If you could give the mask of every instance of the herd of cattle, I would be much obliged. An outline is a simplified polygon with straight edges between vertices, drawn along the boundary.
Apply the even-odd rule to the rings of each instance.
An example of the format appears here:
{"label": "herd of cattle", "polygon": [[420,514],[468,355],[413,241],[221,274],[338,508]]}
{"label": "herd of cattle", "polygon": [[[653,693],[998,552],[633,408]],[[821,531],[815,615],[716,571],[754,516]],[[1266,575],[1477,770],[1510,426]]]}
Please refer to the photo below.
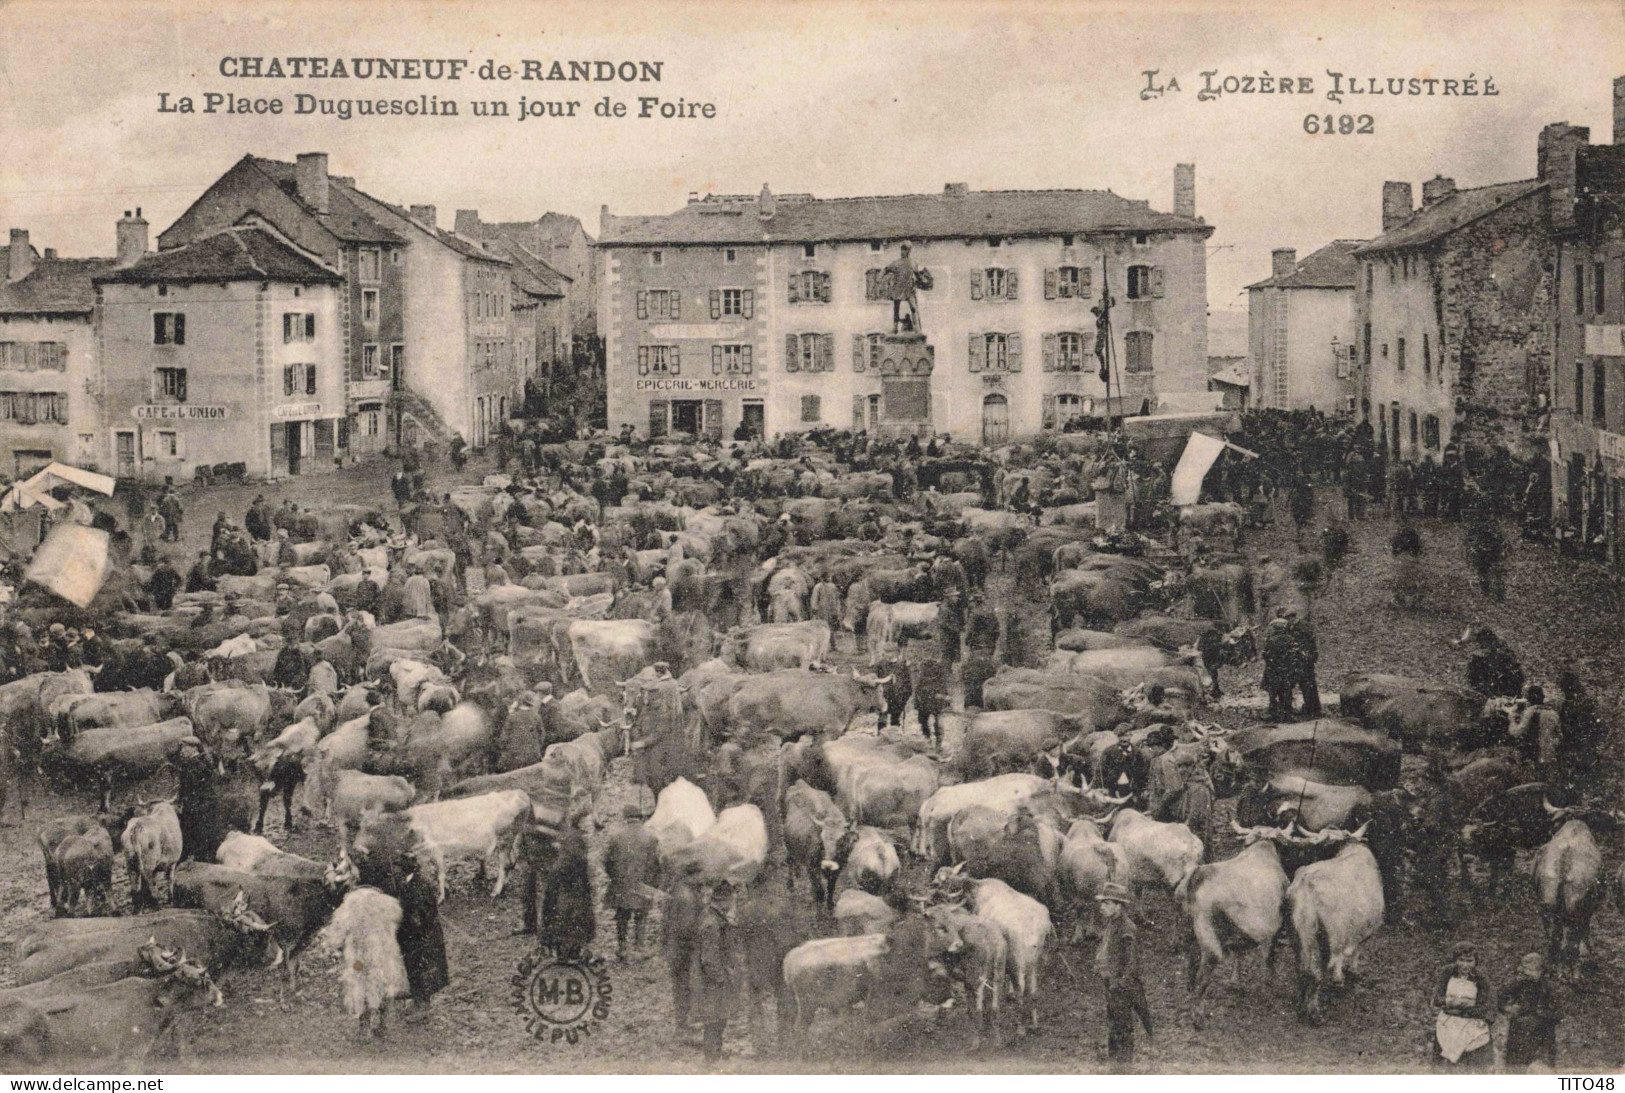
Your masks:
{"label": "herd of cattle", "polygon": [[[401,908],[357,882],[355,862],[382,845],[414,847],[445,895],[451,865],[473,859],[498,897],[528,832],[596,826],[606,777],[616,759],[649,800],[665,878],[762,885],[771,863],[790,887],[805,878],[831,935],[792,946],[750,985],[776,997],[787,1032],[863,1002],[877,1029],[919,1001],[944,1002],[954,979],[988,1030],[1008,999],[1035,1025],[1045,959],[1089,930],[1095,895],[1110,881],[1171,898],[1184,924],[1196,1022],[1217,964],[1246,950],[1295,947],[1300,1014],[1310,1023],[1418,881],[1406,868],[1421,839],[1503,869],[1528,849],[1552,955],[1573,962],[1606,889],[1597,829],[1618,816],[1555,803],[1507,745],[1508,710],[1468,690],[1392,675],[1361,675],[1341,688],[1341,717],[1227,731],[1214,724],[1219,671],[1257,656],[1253,628],[1283,606],[1312,616],[1314,601],[1281,563],[1234,553],[1241,514],[1233,505],[1197,505],[1181,514],[1183,554],[1150,540],[1097,536],[1090,502],[1056,505],[1038,518],[986,506],[982,492],[930,491],[901,503],[884,475],[845,473],[818,454],[793,465],[798,496],[731,500],[698,473],[686,448],[609,452],[651,499],[604,509],[580,493],[494,476],[451,495],[480,565],[461,573],[447,540],[362,512],[327,514],[296,547],[298,564],[227,578],[158,612],[132,593],[102,664],[28,676],[0,687],[0,721],[10,734],[0,793],[40,776],[58,791],[98,798],[100,809],[37,825],[52,912],[16,943],[10,988],[0,991],[0,1049],[25,1058],[125,1058],[143,1053],[180,1011],[223,1001],[214,979],[235,966],[282,965],[291,990],[302,952],[319,938],[346,955],[344,1002],[363,1022],[401,989],[386,958]],[[334,832],[332,864],[285,852],[262,834],[278,795],[286,833],[307,813]],[[161,771],[177,785],[169,800],[139,797]],[[1229,832],[1212,822],[1216,798],[1237,797]],[[130,914],[120,915],[113,876],[122,857]],[[1220,861],[1213,851],[1233,834],[1242,849]],[[1049,633],[1027,625],[1047,606]],[[921,732],[900,731],[911,704]]]}

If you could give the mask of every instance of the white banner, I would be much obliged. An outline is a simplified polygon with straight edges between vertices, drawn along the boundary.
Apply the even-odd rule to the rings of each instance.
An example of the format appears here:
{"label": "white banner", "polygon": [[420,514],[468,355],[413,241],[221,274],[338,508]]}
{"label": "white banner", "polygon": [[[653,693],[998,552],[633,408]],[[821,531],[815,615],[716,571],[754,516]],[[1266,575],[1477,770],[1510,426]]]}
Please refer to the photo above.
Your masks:
{"label": "white banner", "polygon": [[1194,432],[1189,435],[1186,447],[1173,475],[1171,486],[1171,502],[1177,506],[1193,505],[1198,501],[1203,480],[1214,462],[1226,446],[1224,441],[1199,433]]}

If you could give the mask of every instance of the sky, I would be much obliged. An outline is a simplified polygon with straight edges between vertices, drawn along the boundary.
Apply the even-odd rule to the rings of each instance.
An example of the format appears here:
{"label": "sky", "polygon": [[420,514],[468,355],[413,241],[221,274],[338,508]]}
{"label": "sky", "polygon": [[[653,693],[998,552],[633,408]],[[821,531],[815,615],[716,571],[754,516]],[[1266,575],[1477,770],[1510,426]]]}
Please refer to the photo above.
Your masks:
{"label": "sky", "polygon": [[[155,237],[245,152],[287,160],[304,151],[327,151],[332,173],[355,176],[363,190],[398,204],[435,204],[447,229],[457,208],[477,208],[485,220],[527,220],[549,210],[577,215],[595,235],[602,205],[619,214],[668,213],[693,193],[809,192],[824,197],[939,191],[950,181],[981,189],[1103,188],[1171,210],[1174,164],[1197,164],[1197,212],[1217,229],[1209,241],[1209,308],[1245,308],[1244,285],[1268,277],[1272,247],[1295,247],[1301,257],[1329,240],[1377,234],[1382,182],[1447,177],[1466,187],[1534,176],[1538,130],[1554,120],[1590,126],[1597,142],[1611,139],[1612,78],[1625,72],[1625,6],[1603,2],[1474,4],[1278,3],[709,3],[296,2],[126,4],[0,0],[0,222],[65,255],[111,255],[119,214],[140,205]],[[471,70],[458,82],[223,78],[223,56],[465,58]],[[661,61],[658,84],[481,81],[473,75],[486,59],[518,68],[524,60]],[[294,117],[296,93],[332,98],[455,98],[460,117]],[[1493,81],[1497,95],[1327,98],[1330,75]],[[284,100],[284,115],[159,113],[159,94],[202,100],[208,92]],[[606,94],[637,112],[640,94],[713,105],[714,118],[595,118],[591,105]],[[1206,69],[1224,76],[1313,79],[1311,96],[1236,92],[1199,102]],[[474,118],[469,100],[521,98],[580,101],[577,118]],[[1304,119],[1331,115],[1370,116],[1371,134],[1308,134]],[[1183,89],[1143,100],[1147,68]]]}

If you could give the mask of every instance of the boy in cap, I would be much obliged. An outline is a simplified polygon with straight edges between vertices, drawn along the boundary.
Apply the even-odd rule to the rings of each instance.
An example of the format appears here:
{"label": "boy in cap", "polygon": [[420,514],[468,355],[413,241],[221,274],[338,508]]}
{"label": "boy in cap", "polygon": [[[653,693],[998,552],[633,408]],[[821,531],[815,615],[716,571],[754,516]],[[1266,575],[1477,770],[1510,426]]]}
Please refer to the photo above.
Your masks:
{"label": "boy in cap", "polygon": [[659,845],[655,837],[643,827],[640,807],[634,803],[625,806],[622,824],[611,836],[604,850],[602,865],[608,881],[604,902],[614,910],[618,961],[626,961],[628,928],[633,932],[635,949],[643,948],[645,919],[651,903],[648,891],[659,878]]}
{"label": "boy in cap", "polygon": [[1141,977],[1136,930],[1129,914],[1130,893],[1124,885],[1108,881],[1096,897],[1103,924],[1101,939],[1095,955],[1095,970],[1105,984],[1108,1031],[1108,1055],[1113,1073],[1131,1073],[1134,1057],[1134,1022],[1137,1015],[1150,1039],[1155,1035]]}

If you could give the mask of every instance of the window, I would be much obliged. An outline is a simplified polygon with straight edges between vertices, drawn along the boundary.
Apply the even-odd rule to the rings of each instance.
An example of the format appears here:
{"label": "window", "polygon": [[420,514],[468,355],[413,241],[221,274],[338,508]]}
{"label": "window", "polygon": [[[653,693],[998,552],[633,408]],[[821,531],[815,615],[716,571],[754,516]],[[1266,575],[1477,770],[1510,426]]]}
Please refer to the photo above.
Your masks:
{"label": "window", "polygon": [[717,345],[712,348],[712,367],[713,375],[727,374],[732,375],[751,374],[753,366],[752,361],[753,349],[752,345]]}
{"label": "window", "polygon": [[396,344],[391,346],[391,359],[390,364],[392,376],[401,376],[404,363],[404,345]]}
{"label": "window", "polygon": [[989,237],[986,244],[991,248],[997,248],[1001,246],[1001,239],[997,237]]}
{"label": "window", "polygon": [[1062,332],[1046,337],[1045,356],[1045,370],[1052,370],[1062,372],[1080,372],[1084,370],[1084,363],[1089,339],[1086,334],[1079,332]]}
{"label": "window", "polygon": [[1390,259],[1386,264],[1389,275],[1390,284],[1394,284],[1397,279],[1397,268],[1395,263]]}
{"label": "window", "polygon": [[726,248],[724,252],[724,259],[726,263],[735,263],[737,258],[737,251],[733,248]]}
{"label": "window", "polygon": [[788,302],[793,303],[816,302],[829,302],[831,298],[831,275],[826,272],[807,270],[791,274],[788,279]]}
{"label": "window", "polygon": [[650,265],[654,267],[659,267],[663,266],[663,251],[659,250],[652,250],[649,255],[650,261]]}
{"label": "window", "polygon": [[1419,441],[1419,423],[1418,416],[1415,411],[1410,411],[1408,417],[1409,434],[1411,447],[1415,450]]}
{"label": "window", "polygon": [[1364,267],[1365,279],[1365,291],[1368,296],[1373,292],[1373,263],[1367,262]]}
{"label": "window", "polygon": [[296,365],[284,365],[284,372],[283,393],[285,397],[294,395],[301,384],[302,378],[302,366]]}
{"label": "window", "polygon": [[392,265],[398,265],[400,261],[400,250],[392,247],[389,252]]}
{"label": "window", "polygon": [[882,250],[883,244],[878,240],[874,240],[869,243],[869,248],[871,252],[878,252]]}
{"label": "window", "polygon": [[738,289],[722,289],[721,294],[721,309],[723,317],[734,316],[743,316],[744,310],[743,304],[744,290]]}
{"label": "window", "polygon": [[285,312],[283,316],[283,343],[306,342],[314,340],[315,335],[316,317],[313,313]]}
{"label": "window", "polygon": [[803,246],[803,254],[804,258],[812,258],[816,257],[816,245],[812,243],[805,243]]}
{"label": "window", "polygon": [[361,248],[358,253],[360,274],[363,280],[378,281],[381,275],[380,251],[375,248]]}
{"label": "window", "polygon": [[821,397],[817,395],[802,395],[801,400],[801,422],[811,424],[820,423],[822,419],[821,412]]}
{"label": "window", "polygon": [[1383,359],[1389,359],[1389,343],[1382,343],[1380,347],[1380,352]]}
{"label": "window", "polygon": [[1406,348],[1406,339],[1400,336],[1396,341],[1396,345],[1397,371],[1403,373],[1406,368],[1407,359]]}
{"label": "window", "polygon": [[1145,232],[1136,232],[1133,236],[1133,245],[1137,247],[1149,246],[1149,235]]}
{"label": "window", "polygon": [[1012,300],[1017,299],[1019,282],[1018,273],[1015,269],[993,267],[971,271],[971,298],[975,300],[984,298]]}
{"label": "window", "polygon": [[1606,365],[1599,360],[1593,363],[1592,402],[1592,416],[1594,424],[1605,427],[1607,423],[1606,392]]}
{"label": "window", "polygon": [[1424,332],[1423,343],[1424,377],[1431,377],[1432,370],[1432,366],[1430,342],[1430,337],[1428,332]]}
{"label": "window", "polygon": [[1423,420],[1422,434],[1424,447],[1428,449],[1435,450],[1440,447],[1440,425],[1439,418],[1435,415],[1427,415]]}
{"label": "window", "polygon": [[1070,234],[1061,235],[1061,244],[1063,248],[1072,247],[1074,244],[1074,236]]}
{"label": "window", "polygon": [[154,328],[154,345],[185,345],[185,314],[158,312],[153,314]]}
{"label": "window", "polygon": [[1056,286],[1055,295],[1059,298],[1072,298],[1081,296],[1080,268],[1072,266],[1062,266],[1056,272]]}
{"label": "window", "polygon": [[67,347],[65,343],[43,342],[0,342],[0,370],[34,371],[39,370],[63,371],[66,367]]}
{"label": "window", "polygon": [[1585,385],[1585,367],[1583,361],[1576,361],[1574,375],[1574,409],[1577,417],[1584,417]]}
{"label": "window", "polygon": [[1128,267],[1127,292],[1127,299],[1144,299],[1162,295],[1160,288],[1161,277],[1160,272],[1153,267],[1141,265]]}
{"label": "window", "polygon": [[364,344],[362,348],[362,366],[363,378],[370,379],[379,378],[379,346],[375,344]]}
{"label": "window", "polygon": [[785,350],[785,369],[789,372],[828,372],[834,370],[834,334],[807,333],[786,335]]}
{"label": "window", "polygon": [[680,352],[677,346],[656,345],[639,347],[639,374],[644,375],[680,375]]}
{"label": "window", "polygon": [[1372,326],[1370,322],[1366,322],[1363,327],[1362,357],[1364,366],[1369,370],[1371,364],[1372,354],[1371,350],[1372,344]]}
{"label": "window", "polygon": [[1606,297],[1605,288],[1605,267],[1603,262],[1596,262],[1593,267],[1593,311],[1598,314],[1604,313],[1606,306],[1605,301]]}
{"label": "window", "polygon": [[1351,345],[1346,347],[1338,344],[1334,338],[1332,349],[1334,360],[1335,376],[1339,379],[1346,379],[1350,375],[1355,347]]}
{"label": "window", "polygon": [[1130,374],[1150,373],[1154,371],[1153,356],[1153,333],[1144,331],[1129,331],[1124,337],[1126,364],[1125,371]]}
{"label": "window", "polygon": [[1584,315],[1586,302],[1584,280],[1585,267],[1583,263],[1576,263],[1573,268],[1574,280],[1574,312],[1577,316]]}
{"label": "window", "polygon": [[157,434],[157,454],[160,459],[168,459],[172,460],[178,458],[179,450],[178,437],[175,431],[159,430]]}
{"label": "window", "polygon": [[369,323],[374,323],[378,322],[379,306],[379,294],[377,290],[362,290],[362,321]]}
{"label": "window", "polygon": [[187,399],[187,370],[180,368],[157,368],[154,374],[154,399],[165,399],[183,402]]}
{"label": "window", "polygon": [[67,424],[67,397],[65,393],[43,392],[0,392],[0,420],[14,421],[20,424]]}
{"label": "window", "polygon": [[681,317],[681,292],[674,290],[648,290],[637,292],[637,317],[641,319],[677,319]]}

